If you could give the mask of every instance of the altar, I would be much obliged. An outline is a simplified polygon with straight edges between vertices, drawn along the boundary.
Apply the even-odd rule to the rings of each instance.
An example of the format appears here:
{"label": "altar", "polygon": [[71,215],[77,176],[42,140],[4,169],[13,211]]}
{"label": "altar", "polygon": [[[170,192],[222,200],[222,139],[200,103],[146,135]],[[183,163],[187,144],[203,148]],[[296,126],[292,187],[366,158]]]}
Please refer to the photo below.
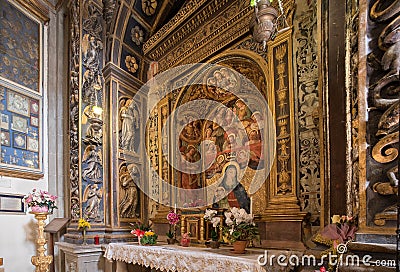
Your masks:
{"label": "altar", "polygon": [[[115,266],[117,272],[123,272],[128,271],[128,264],[135,264],[163,271],[172,271],[187,272],[194,271],[213,272],[220,271],[226,272],[230,271],[251,272],[267,272],[264,268],[258,264],[257,258],[264,252],[258,249],[248,249],[245,254],[236,254],[231,252],[231,248],[227,247],[223,247],[219,249],[204,248],[196,247],[182,247],[178,245],[170,245],[142,246],[137,244],[127,243],[111,243],[107,245],[104,256],[109,262],[109,266]],[[116,265],[110,265],[111,262]]]}

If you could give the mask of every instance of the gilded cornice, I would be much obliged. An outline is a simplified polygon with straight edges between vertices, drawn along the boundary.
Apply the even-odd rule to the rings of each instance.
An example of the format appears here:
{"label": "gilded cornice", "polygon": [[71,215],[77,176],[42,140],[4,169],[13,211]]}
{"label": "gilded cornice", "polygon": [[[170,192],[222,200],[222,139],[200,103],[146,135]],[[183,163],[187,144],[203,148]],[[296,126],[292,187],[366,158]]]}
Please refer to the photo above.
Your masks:
{"label": "gilded cornice", "polygon": [[[249,6],[250,1],[239,2],[227,1],[209,1],[204,5],[202,4],[206,1],[199,0],[195,1],[189,1],[179,12],[175,17],[145,43],[143,48],[146,55],[152,60],[158,61],[159,65],[159,71],[163,71],[171,67],[179,65],[203,61],[239,38],[250,34],[249,29],[249,24],[250,20],[253,15],[253,8]],[[288,0],[283,2],[283,7],[287,17],[288,22],[291,26],[293,12],[295,5],[293,0]]]}
{"label": "gilded cornice", "polygon": [[189,47],[186,51],[179,55],[180,51],[172,51],[159,61],[159,69],[164,71],[164,68],[202,61],[211,56],[218,51],[238,38],[249,32],[249,23],[252,13],[252,8],[246,8],[237,14],[219,28],[212,32],[209,36],[193,46],[193,48]]}
{"label": "gilded cornice", "polygon": [[[144,44],[143,49],[144,53],[149,55],[151,59],[157,59],[164,55],[168,51],[174,47],[187,37],[187,35],[197,29],[215,14],[220,11],[221,8],[230,1],[226,0],[216,1],[198,0],[194,0],[192,1],[188,1],[172,19],[157,32]],[[194,17],[195,11],[199,11]]]}
{"label": "gilded cornice", "polygon": [[46,5],[41,2],[37,0],[16,0],[16,2],[22,6],[27,10],[32,13],[37,17],[44,22],[50,21],[49,20],[49,9]]}

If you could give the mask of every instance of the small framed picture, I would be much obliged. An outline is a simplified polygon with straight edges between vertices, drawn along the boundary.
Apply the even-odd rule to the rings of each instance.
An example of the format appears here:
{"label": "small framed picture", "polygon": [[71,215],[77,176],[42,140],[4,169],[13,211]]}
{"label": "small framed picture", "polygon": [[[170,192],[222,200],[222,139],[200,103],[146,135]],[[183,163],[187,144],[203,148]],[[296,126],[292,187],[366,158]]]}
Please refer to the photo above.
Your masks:
{"label": "small framed picture", "polygon": [[10,133],[9,131],[5,131],[1,130],[1,146],[9,146],[11,145],[10,140]]}
{"label": "small framed picture", "polygon": [[11,126],[12,130],[19,131],[17,132],[27,133],[28,127],[28,121],[26,118],[18,116],[19,115],[12,115],[12,122]]}
{"label": "small framed picture", "polygon": [[30,102],[30,108],[31,114],[38,115],[39,113],[39,101],[37,100],[31,99]]}
{"label": "small framed picture", "polygon": [[35,152],[38,152],[39,150],[39,143],[37,138],[29,137],[27,139],[27,150]]}
{"label": "small framed picture", "polygon": [[30,119],[30,125],[35,127],[39,127],[39,118],[34,116],[31,116]]}
{"label": "small framed picture", "polygon": [[5,114],[2,113],[1,116],[1,128],[7,130],[9,130],[9,115]]}
{"label": "small framed picture", "polygon": [[13,135],[13,147],[16,148],[22,149],[26,149],[26,144],[27,146],[26,139],[26,135],[14,132]]}
{"label": "small framed picture", "polygon": [[23,95],[17,93],[13,91],[8,91],[7,94],[7,109],[12,112],[22,115],[26,116],[30,116],[29,98]]}

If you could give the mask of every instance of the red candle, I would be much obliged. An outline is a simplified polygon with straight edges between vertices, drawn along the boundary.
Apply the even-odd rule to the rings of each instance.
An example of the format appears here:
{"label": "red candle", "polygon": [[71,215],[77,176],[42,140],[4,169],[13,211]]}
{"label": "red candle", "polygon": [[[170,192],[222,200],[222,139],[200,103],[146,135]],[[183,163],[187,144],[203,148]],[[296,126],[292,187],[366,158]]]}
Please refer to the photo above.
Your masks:
{"label": "red candle", "polygon": [[97,234],[94,238],[94,243],[95,245],[99,245],[100,244],[99,237]]}

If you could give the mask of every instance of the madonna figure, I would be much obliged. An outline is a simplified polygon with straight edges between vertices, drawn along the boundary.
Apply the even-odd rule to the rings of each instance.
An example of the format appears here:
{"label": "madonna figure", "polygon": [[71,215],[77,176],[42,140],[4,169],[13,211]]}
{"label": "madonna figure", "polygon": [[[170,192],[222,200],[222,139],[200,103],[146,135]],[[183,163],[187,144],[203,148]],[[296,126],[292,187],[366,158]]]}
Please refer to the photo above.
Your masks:
{"label": "madonna figure", "polygon": [[[224,187],[225,191],[230,192],[228,194],[222,202],[227,201],[230,207],[234,207],[241,208],[245,209],[247,213],[250,213],[250,199],[243,185],[238,181],[237,176],[237,168],[235,164],[231,164],[226,167],[223,179],[219,187]],[[213,208],[225,208],[220,206],[221,200],[219,201],[216,199],[215,203],[213,204]]]}

